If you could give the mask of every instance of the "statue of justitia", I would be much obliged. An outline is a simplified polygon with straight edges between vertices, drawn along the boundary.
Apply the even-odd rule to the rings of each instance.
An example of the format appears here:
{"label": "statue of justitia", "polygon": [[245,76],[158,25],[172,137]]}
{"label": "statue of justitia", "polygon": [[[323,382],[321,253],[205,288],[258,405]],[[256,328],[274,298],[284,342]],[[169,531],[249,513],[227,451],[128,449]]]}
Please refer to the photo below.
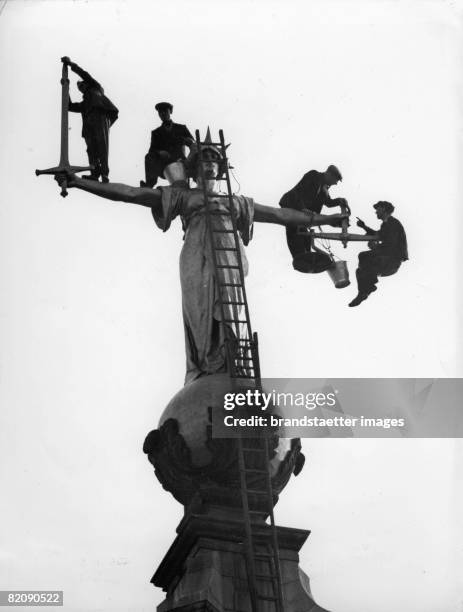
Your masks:
{"label": "statue of justitia", "polygon": [[[175,219],[180,217],[185,233],[180,259],[180,275],[186,348],[186,384],[205,374],[214,374],[226,371],[225,339],[220,324],[221,317],[211,255],[210,237],[207,230],[205,200],[199,164],[199,155],[193,151],[189,159],[190,174],[196,183],[196,187],[190,188],[186,181],[178,181],[171,186],[152,188],[134,187],[117,183],[106,184],[83,180],[75,175],[57,175],[56,180],[60,182],[66,179],[69,188],[77,188],[111,200],[150,207],[157,226],[164,231],[168,230]],[[346,214],[323,215],[309,211],[302,211],[259,204],[249,197],[237,195],[232,197],[235,209],[244,273],[247,274],[247,262],[243,247],[247,245],[252,236],[253,222],[272,223],[286,226],[339,225]],[[207,191],[212,195],[208,198],[216,212],[226,211],[229,204],[226,198],[213,197],[219,195],[217,178],[221,175],[223,161],[219,149],[206,143],[202,145],[203,175],[207,183]],[[216,215],[216,223],[220,223],[224,229],[232,229],[231,217]],[[224,247],[228,246],[229,237],[225,234],[217,234]],[[230,253],[221,251],[221,261],[227,264]],[[230,286],[227,301],[234,301],[234,288]],[[236,271],[232,269],[227,271],[232,283]]]}

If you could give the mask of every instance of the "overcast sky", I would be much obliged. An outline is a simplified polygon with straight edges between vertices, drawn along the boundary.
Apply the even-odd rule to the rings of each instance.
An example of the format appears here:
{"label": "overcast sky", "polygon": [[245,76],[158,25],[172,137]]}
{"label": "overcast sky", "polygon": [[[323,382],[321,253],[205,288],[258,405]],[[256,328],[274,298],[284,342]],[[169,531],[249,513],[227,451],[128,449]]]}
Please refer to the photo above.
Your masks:
{"label": "overcast sky", "polygon": [[[178,263],[183,238],[178,220],[165,235],[157,229],[147,208],[105,201],[75,190],[64,201],[50,176],[35,178],[34,169],[56,165],[59,153],[61,55],[68,55],[98,79],[121,113],[110,134],[110,179],[138,186],[151,130],[159,123],[153,104],[164,99],[175,104],[173,119],[193,129],[224,129],[241,193],[271,206],[309,170],[337,164],[345,178],[331,193],[348,199],[354,215],[377,227],[371,204],[382,198],[391,201],[408,234],[410,257],[395,276],[380,280],[378,291],[356,310],[347,307],[357,288],[335,289],[327,275],[303,275],[293,271],[282,227],[259,224],[247,252],[251,267],[247,285],[253,325],[259,334],[264,377],[462,377],[461,276],[462,52],[463,17],[461,1],[180,1],[8,1],[0,14],[0,105],[2,201],[0,212],[0,402],[0,589],[64,589],[67,612],[149,611],[164,597],[148,581],[173,540],[183,508],[160,487],[141,449],[144,436],[156,426],[164,406],[184,382],[184,353]],[[316,601],[334,612],[458,612],[463,604],[457,570],[463,561],[456,520],[462,503],[456,487],[463,468],[460,440],[357,440],[305,440],[306,467],[284,492],[275,512],[278,524],[313,530],[301,553],[301,566],[310,576]],[[70,161],[75,164],[86,162],[79,115],[70,118]],[[347,260],[353,281],[359,245],[333,246],[336,253]],[[72,75],[71,96],[80,99]]]}

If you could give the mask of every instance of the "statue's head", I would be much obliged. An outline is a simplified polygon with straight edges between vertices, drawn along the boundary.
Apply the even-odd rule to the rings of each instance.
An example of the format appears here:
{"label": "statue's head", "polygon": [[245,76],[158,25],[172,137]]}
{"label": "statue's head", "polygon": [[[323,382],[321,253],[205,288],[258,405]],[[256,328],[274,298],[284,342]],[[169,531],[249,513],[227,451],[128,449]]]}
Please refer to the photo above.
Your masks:
{"label": "statue's head", "polygon": [[[201,146],[201,156],[196,147],[192,149],[189,157],[187,161],[189,176],[196,180],[201,179],[203,174],[206,180],[210,180],[219,179],[223,174],[225,170],[225,161],[219,148],[212,144],[208,144],[207,139]],[[202,165],[202,172],[201,169],[201,163]]]}

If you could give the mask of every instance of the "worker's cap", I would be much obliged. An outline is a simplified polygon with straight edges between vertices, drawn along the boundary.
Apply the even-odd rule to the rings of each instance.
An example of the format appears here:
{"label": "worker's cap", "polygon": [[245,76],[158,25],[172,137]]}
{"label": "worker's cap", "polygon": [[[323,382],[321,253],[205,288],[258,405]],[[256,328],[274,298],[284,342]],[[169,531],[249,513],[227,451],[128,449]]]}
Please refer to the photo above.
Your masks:
{"label": "worker's cap", "polygon": [[173,110],[173,106],[171,103],[167,102],[160,102],[155,105],[155,110],[158,111],[169,110],[171,113]]}
{"label": "worker's cap", "polygon": [[377,203],[372,206],[376,209],[381,208],[383,208],[387,214],[391,214],[394,210],[394,206],[390,202],[386,201],[378,201]]}
{"label": "worker's cap", "polygon": [[343,178],[341,173],[339,169],[334,165],[329,165],[327,169],[327,173],[328,172],[334,176],[340,181],[342,181]]}

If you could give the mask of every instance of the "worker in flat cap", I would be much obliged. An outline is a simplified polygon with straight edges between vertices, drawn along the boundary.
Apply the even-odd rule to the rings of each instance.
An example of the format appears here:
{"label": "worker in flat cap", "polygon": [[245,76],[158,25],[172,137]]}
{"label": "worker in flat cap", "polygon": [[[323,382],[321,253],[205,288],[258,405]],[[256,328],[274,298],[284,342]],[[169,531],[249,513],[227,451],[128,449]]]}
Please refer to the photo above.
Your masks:
{"label": "worker in flat cap", "polygon": [[185,158],[185,146],[191,146],[194,142],[193,137],[185,125],[174,123],[171,118],[173,110],[173,105],[168,102],[159,102],[154,106],[162,122],[161,126],[151,132],[151,141],[149,150],[145,158],[145,180],[140,182],[140,187],[155,187],[159,177],[163,177],[163,173],[166,166],[172,163]]}
{"label": "worker in flat cap", "polygon": [[[342,180],[341,171],[334,165],[329,165],[325,172],[321,172],[314,170],[307,172],[297,184],[280,199],[279,205],[284,208],[292,208],[296,210],[308,210],[320,215],[323,205],[329,208],[340,206],[348,210],[347,200],[343,198],[332,199],[329,193],[329,188]],[[293,267],[297,270],[303,272],[322,272],[332,265],[332,261],[326,254],[312,248],[309,232],[301,228],[287,226],[286,230],[287,244],[293,259]]]}
{"label": "worker in flat cap", "polygon": [[375,240],[368,243],[370,250],[359,253],[359,265],[356,272],[358,287],[358,295],[349,303],[349,307],[355,307],[365,301],[372,292],[376,291],[379,276],[389,276],[396,273],[404,261],[408,260],[408,251],[406,233],[400,221],[393,216],[394,207],[389,201],[379,201],[373,205],[377,218],[382,221],[379,231],[369,228],[362,220],[357,218],[357,225],[369,234],[375,235]]}

